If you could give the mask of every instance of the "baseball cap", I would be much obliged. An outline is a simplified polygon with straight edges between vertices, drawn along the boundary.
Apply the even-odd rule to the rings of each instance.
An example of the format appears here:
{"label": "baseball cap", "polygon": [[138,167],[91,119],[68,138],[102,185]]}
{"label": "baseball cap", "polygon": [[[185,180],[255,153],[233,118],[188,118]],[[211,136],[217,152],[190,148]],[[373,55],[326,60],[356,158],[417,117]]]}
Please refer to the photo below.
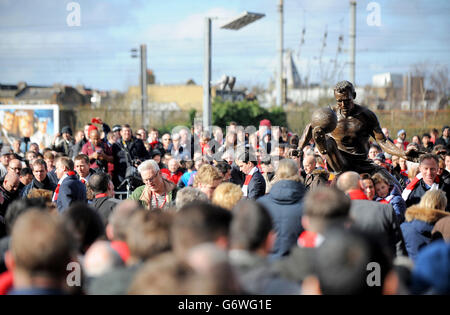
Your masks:
{"label": "baseball cap", "polygon": [[398,131],[397,136],[399,136],[404,133],[405,135],[406,133],[407,132],[403,129],[402,129]]}
{"label": "baseball cap", "polygon": [[383,153],[379,153],[374,159],[375,160],[377,160],[383,163],[385,162],[385,157]]}
{"label": "baseball cap", "polygon": [[113,132],[121,131],[121,126],[119,125],[114,125],[112,129]]}
{"label": "baseball cap", "polygon": [[68,126],[64,126],[61,130],[61,132],[62,134],[67,133],[71,135],[72,135],[72,131],[70,127]]}
{"label": "baseball cap", "polygon": [[12,151],[10,146],[6,146],[2,147],[2,148],[0,152],[0,156],[6,155],[8,154],[12,154]]}
{"label": "baseball cap", "polygon": [[270,120],[266,119],[264,119],[260,121],[260,126],[264,126],[271,127],[271,123]]}

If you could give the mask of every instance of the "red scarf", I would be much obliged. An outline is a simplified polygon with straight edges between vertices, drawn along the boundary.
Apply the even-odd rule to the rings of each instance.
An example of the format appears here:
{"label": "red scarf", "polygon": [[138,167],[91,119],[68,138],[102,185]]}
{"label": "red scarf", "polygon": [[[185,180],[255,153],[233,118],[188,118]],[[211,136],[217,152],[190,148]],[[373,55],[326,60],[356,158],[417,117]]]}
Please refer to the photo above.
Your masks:
{"label": "red scarf", "polygon": [[[56,188],[55,191],[54,202],[56,202],[57,201],[60,187],[60,185],[62,184],[58,183]],[[73,176],[77,174],[73,171],[68,171],[67,174],[69,176]]]}
{"label": "red scarf", "polygon": [[349,190],[348,194],[352,201],[353,200],[368,200],[367,196],[366,196],[362,190],[359,189]]}
{"label": "red scarf", "polygon": [[154,141],[149,143],[153,150],[155,147],[159,142],[158,140],[157,140]]}

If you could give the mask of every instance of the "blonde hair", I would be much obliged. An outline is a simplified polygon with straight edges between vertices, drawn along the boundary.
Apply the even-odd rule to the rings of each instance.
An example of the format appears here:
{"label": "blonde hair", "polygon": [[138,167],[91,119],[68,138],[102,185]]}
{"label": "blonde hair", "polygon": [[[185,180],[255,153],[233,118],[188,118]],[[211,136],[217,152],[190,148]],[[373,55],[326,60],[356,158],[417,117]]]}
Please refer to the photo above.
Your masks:
{"label": "blonde hair", "polygon": [[277,170],[276,168],[275,179],[276,181],[285,180],[289,180],[300,181],[299,172],[299,170],[294,160],[288,159],[284,159],[280,161],[279,162]]}
{"label": "blonde hair", "polygon": [[231,210],[243,196],[243,193],[241,189],[238,185],[231,183],[221,183],[215,190],[213,194],[212,201],[213,204],[217,205],[226,209]]}
{"label": "blonde hair", "polygon": [[221,180],[222,176],[218,170],[218,169],[211,165],[207,164],[203,165],[202,165],[196,174],[194,180],[194,187],[197,187],[199,183],[206,185],[211,185],[217,180]]}
{"label": "blonde hair", "polygon": [[430,190],[428,191],[422,196],[419,204],[421,207],[433,209],[445,211],[445,210],[447,203],[447,198],[445,194],[442,190],[438,189],[440,190]]}

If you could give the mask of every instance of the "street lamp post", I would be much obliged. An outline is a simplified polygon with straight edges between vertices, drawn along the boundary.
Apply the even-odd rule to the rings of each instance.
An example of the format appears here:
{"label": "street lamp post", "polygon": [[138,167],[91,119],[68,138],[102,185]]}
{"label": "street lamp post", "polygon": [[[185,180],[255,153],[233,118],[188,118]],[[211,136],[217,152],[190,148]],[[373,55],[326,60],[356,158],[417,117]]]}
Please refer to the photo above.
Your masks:
{"label": "street lamp post", "polygon": [[[211,18],[207,17],[205,20],[205,30],[204,37],[205,35],[204,58],[204,71],[203,94],[203,129],[205,130],[212,131],[209,130],[212,123],[211,102],[211,64],[212,66],[211,57],[211,45],[212,41],[211,28]],[[264,14],[248,12],[244,12],[244,13],[234,18],[230,21],[220,27],[224,29],[234,30],[238,30],[255,21],[265,16]]]}

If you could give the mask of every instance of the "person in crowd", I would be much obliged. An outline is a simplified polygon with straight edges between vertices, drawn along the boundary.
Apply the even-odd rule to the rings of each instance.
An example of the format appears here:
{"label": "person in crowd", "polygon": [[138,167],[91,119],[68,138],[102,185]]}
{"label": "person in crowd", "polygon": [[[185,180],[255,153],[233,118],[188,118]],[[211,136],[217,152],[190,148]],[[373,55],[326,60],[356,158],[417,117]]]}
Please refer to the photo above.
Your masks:
{"label": "person in crowd", "polygon": [[404,221],[404,217],[406,209],[406,204],[401,195],[401,193],[398,188],[394,185],[389,184],[389,180],[381,173],[377,173],[372,176],[373,182],[375,186],[376,197],[376,201],[387,204],[391,204],[395,212],[397,219],[400,225]]}
{"label": "person in crowd", "polygon": [[411,276],[411,293],[417,295],[417,294],[434,295],[450,295],[450,268],[448,268],[448,258],[450,254],[450,242],[436,241],[426,247],[418,253]]}
{"label": "person in crowd", "polygon": [[243,200],[237,204],[233,211],[233,217],[230,228],[230,244],[229,257],[231,265],[237,273],[240,284],[244,291],[250,294],[300,294],[300,287],[296,284],[283,279],[271,268],[268,258],[276,238],[273,228],[271,216],[264,206],[251,200]]}
{"label": "person in crowd", "polygon": [[175,215],[171,229],[172,248],[176,256],[182,259],[186,256],[189,250],[200,244],[211,242],[220,248],[226,250],[228,246],[229,229],[232,217],[231,212],[220,207],[205,203],[188,204],[179,210]]}
{"label": "person in crowd", "polygon": [[78,134],[78,140],[75,144],[73,148],[73,151],[72,156],[76,156],[77,155],[81,152],[82,148],[89,140],[89,131],[92,125],[92,123],[88,123],[84,125],[83,130],[83,134],[81,138]]}
{"label": "person in crowd", "polygon": [[280,161],[275,177],[277,180],[273,185],[269,193],[256,201],[265,206],[271,216],[276,234],[276,241],[270,255],[270,259],[277,259],[288,254],[291,248],[296,242],[298,237],[303,230],[301,223],[301,219],[303,211],[302,202],[306,191],[305,187],[300,181],[299,172],[296,163],[288,159]]}
{"label": "person in crowd", "polygon": [[20,175],[20,172],[22,168],[22,162],[20,160],[13,158],[15,159],[11,159],[8,165],[8,172],[14,172],[18,175]]}
{"label": "person in crowd", "polygon": [[449,151],[450,151],[450,126],[444,126],[442,129],[442,136],[437,139],[435,144],[438,145],[443,145],[446,150]]}
{"label": "person in crowd", "polygon": [[350,206],[350,199],[342,192],[334,187],[320,186],[315,189],[307,192],[304,199],[303,208],[303,215],[301,219],[302,226],[305,229],[299,237],[296,244],[291,249],[289,255],[281,258],[273,263],[273,268],[283,277],[291,281],[301,284],[306,277],[312,273],[313,264],[312,259],[316,252],[316,248],[320,246],[323,242],[327,231],[335,227],[339,227],[344,228],[349,225],[350,220],[349,216]]}
{"label": "person in crowd", "polygon": [[68,157],[59,157],[56,162],[56,172],[58,180],[59,180],[53,196],[53,201],[56,202],[58,211],[63,212],[64,211],[75,202],[86,203],[86,186],[80,181],[78,179],[74,170],[74,164],[72,160]]}
{"label": "person in crowd", "polygon": [[21,140],[19,139],[15,139],[13,142],[12,146],[13,150],[13,154],[14,154],[16,159],[23,160],[25,155],[23,151],[21,149]]}
{"label": "person in crowd", "polygon": [[382,151],[380,147],[376,144],[371,144],[369,148],[368,157],[371,160],[375,160],[378,154],[382,153]]}
{"label": "person in crowd", "polygon": [[264,178],[260,172],[257,166],[257,160],[253,153],[246,150],[239,153],[236,160],[236,164],[239,168],[241,172],[245,174],[245,181],[242,187],[243,194],[246,198],[255,200],[264,195],[265,194],[266,186]]}
{"label": "person in crowd", "polygon": [[211,200],[214,192],[218,185],[220,185],[222,181],[222,175],[214,166],[207,164],[203,164],[200,168],[197,173],[194,180],[194,186],[203,192],[207,195],[209,200]]}
{"label": "person in crowd", "polygon": [[400,225],[405,240],[406,248],[411,259],[415,260],[419,251],[425,246],[431,242],[431,233],[436,222],[443,217],[450,216],[450,213],[445,212],[448,200],[443,191],[439,190],[428,190],[421,198],[419,204],[413,205],[408,208],[405,214],[405,222]]}
{"label": "person in crowd", "polygon": [[100,240],[93,243],[86,252],[86,253],[82,262],[83,264],[83,269],[87,278],[87,281],[92,281],[92,278],[96,278],[101,276],[108,272],[109,272],[124,265],[124,263],[119,254],[111,247],[111,243],[107,241]]}
{"label": "person in crowd", "polygon": [[438,220],[435,224],[432,231],[432,239],[433,241],[442,239],[446,241],[446,242],[450,242],[450,217],[448,216],[444,216],[444,217]]}
{"label": "person in crowd", "polygon": [[407,254],[403,238],[394,210],[390,204],[384,204],[377,202],[368,200],[361,187],[359,174],[355,172],[349,171],[340,175],[337,181],[337,188],[347,194],[351,200],[350,216],[353,221],[353,226],[370,235],[380,240],[393,256],[407,256]]}
{"label": "person in crowd", "polygon": [[47,168],[48,172],[53,172],[54,174],[55,166],[55,155],[50,151],[48,151],[44,153],[44,159],[47,165]]}
{"label": "person in crowd", "polygon": [[115,268],[99,277],[95,278],[88,287],[88,293],[93,295],[102,294],[126,294],[130,286],[137,271],[142,267],[144,262],[154,258],[160,254],[168,252],[171,248],[170,239],[170,229],[172,220],[172,216],[166,213],[155,211],[137,211],[129,218],[126,233],[126,242],[130,251],[130,255],[125,266],[121,267]]}
{"label": "person in crowd", "polygon": [[11,248],[7,255],[7,264],[12,267],[14,283],[13,288],[8,294],[13,295],[65,295],[69,293],[66,285],[67,271],[67,267],[70,262],[74,260],[74,256],[72,238],[61,218],[49,214],[38,210],[30,210],[19,217],[14,225],[11,236]]}
{"label": "person in crowd", "polygon": [[272,159],[270,155],[267,155],[261,158],[261,166],[262,174],[266,184],[266,189],[265,194],[269,193],[272,186],[272,181],[274,180],[275,174],[274,165],[273,167]]}
{"label": "person in crowd", "polygon": [[218,162],[214,161],[216,167],[222,176],[222,182],[230,182],[231,180],[231,165],[226,162],[227,161],[222,161]]}
{"label": "person in crowd", "polygon": [[124,200],[118,204],[110,215],[108,219],[108,223],[106,227],[106,233],[107,239],[111,242],[111,246],[120,256],[125,263],[127,262],[130,256],[129,248],[126,242],[126,235],[129,221],[133,214],[138,211],[145,211],[140,205],[139,203],[133,200]]}
{"label": "person in crowd", "polygon": [[385,136],[389,141],[394,142],[394,140],[390,137],[390,133],[388,129],[389,128],[384,128],[386,127],[382,128],[382,131]]}
{"label": "person in crowd", "polygon": [[150,144],[150,148],[149,151],[158,150],[161,152],[161,155],[162,157],[165,153],[164,145],[159,140],[159,133],[157,129],[155,128],[150,128],[149,133],[148,143]]}
{"label": "person in crowd", "polygon": [[[167,151],[171,153],[172,157],[180,161],[180,160],[184,160],[186,161],[190,160],[190,156],[189,152],[185,150],[181,144],[181,138],[180,134],[177,133],[172,135],[171,140],[172,138],[172,142],[169,147]],[[170,135],[169,137],[167,133],[167,136],[170,140]]]}
{"label": "person in crowd", "polygon": [[375,193],[376,193],[375,189],[375,185],[373,180],[369,173],[362,173],[364,174],[360,174],[361,182],[361,187],[366,195],[368,200],[375,200]]}
{"label": "person in crowd", "polygon": [[221,279],[210,277],[201,276],[190,266],[185,262],[181,262],[171,253],[164,253],[146,262],[137,272],[128,290],[128,294],[133,295],[200,295],[221,294],[231,293],[222,291],[212,290]]}
{"label": "person in crowd", "polygon": [[19,197],[18,190],[19,185],[20,181],[19,180],[19,176],[14,172],[8,172],[5,176],[2,183],[0,187],[0,217],[4,217],[9,206],[13,201]]}
{"label": "person in crowd", "polygon": [[208,203],[209,201],[208,197],[205,193],[198,189],[193,187],[188,186],[181,189],[177,192],[177,196],[175,201],[176,209],[179,210],[188,204],[193,203]]}
{"label": "person in crowd", "polygon": [[173,205],[176,199],[177,187],[174,183],[168,180],[163,177],[158,165],[154,160],[147,160],[140,164],[137,171],[140,173],[144,185],[141,186],[135,189],[129,199],[139,201],[143,207],[150,210],[155,209],[166,209]]}
{"label": "person in crowd", "polygon": [[439,137],[439,133],[438,129],[434,128],[433,127],[430,131],[430,136],[431,136],[430,140],[433,144],[434,146],[436,143],[436,141]]}
{"label": "person in crowd", "polygon": [[[402,196],[406,203],[406,206],[409,207],[420,202],[421,197],[429,190],[440,189],[444,191],[446,195],[447,199],[450,199],[450,185],[444,182],[439,182],[437,172],[438,174],[438,169],[439,161],[436,155],[430,154],[425,154],[420,156],[419,165],[419,173],[412,179],[410,184],[406,187],[402,194]],[[448,204],[446,211],[450,211]]]}
{"label": "person in crowd", "polygon": [[126,179],[127,169],[129,167],[136,167],[142,162],[150,158],[150,155],[143,143],[142,140],[136,138],[132,136],[132,128],[127,124],[123,124],[120,131],[121,137],[113,147],[114,165],[113,182],[116,188]]}
{"label": "person in crowd", "polygon": [[56,135],[55,138],[52,143],[51,149],[57,152],[61,152],[70,157],[74,156],[73,155],[74,149],[74,142],[72,138],[72,129],[68,126],[64,126],[61,130],[61,138],[57,144],[56,140],[59,138],[59,134]]}
{"label": "person in crowd", "polygon": [[398,131],[397,135],[397,139],[394,140],[394,144],[401,144],[401,149],[405,151],[409,143],[410,142],[406,141],[406,131],[403,129],[402,129]]}
{"label": "person in crowd", "polygon": [[62,214],[63,219],[66,223],[70,232],[74,237],[74,246],[80,256],[83,256],[92,244],[99,239],[105,237],[105,229],[99,214],[91,207],[84,203],[77,202],[68,207]]}
{"label": "person in crowd", "polygon": [[[334,295],[338,294],[355,295],[371,295],[396,294],[398,289],[398,278],[393,268],[392,262],[377,242],[356,231],[340,229],[335,229],[328,232],[324,242],[317,250],[317,254],[313,259],[313,273],[303,281],[302,288],[302,294],[307,295]],[[369,268],[373,265],[379,266],[379,272],[376,285],[371,284],[368,274]],[[352,253],[358,253],[356,256]]]}
{"label": "person in crowd", "polygon": [[180,169],[180,163],[175,159],[173,158],[169,160],[168,164],[168,168],[164,169],[161,169],[161,172],[165,178],[177,185],[180,180],[180,179],[183,174],[181,170]]}
{"label": "person in crowd", "polygon": [[431,138],[430,134],[426,133],[425,132],[422,136],[422,149],[428,153],[431,153],[433,149],[434,146],[432,142],[431,143]]}
{"label": "person in crowd", "polygon": [[3,147],[2,147],[0,155],[0,178],[4,178],[7,172],[8,172],[8,168],[9,162],[13,159],[13,155],[10,148],[11,147],[5,146]]}
{"label": "person in crowd", "polygon": [[313,189],[320,185],[326,185],[328,182],[329,173],[325,170],[317,169],[316,166],[316,158],[314,154],[306,154],[303,159],[303,169],[300,174],[301,181],[307,190]]}
{"label": "person in crowd", "polygon": [[98,172],[89,177],[89,187],[93,190],[94,198],[90,204],[99,214],[105,226],[107,225],[109,217],[113,211],[120,201],[120,200],[114,198],[114,187],[109,175],[103,172]]}
{"label": "person in crowd", "polygon": [[181,177],[178,183],[178,187],[181,188],[186,187],[188,184],[190,178],[193,173],[196,172],[194,161],[190,160],[188,160],[187,162],[186,160],[185,166],[187,170]]}
{"label": "person in crowd", "polygon": [[93,124],[89,131],[89,141],[82,147],[81,152],[89,157],[90,167],[92,169],[112,174],[112,170],[109,166],[111,163],[111,167],[114,160],[113,155],[112,148],[107,145],[100,137],[99,131]]}
{"label": "person in crowd", "polygon": [[22,192],[25,186],[29,185],[32,181],[34,178],[31,168],[25,167],[23,167],[20,172],[19,177],[20,182],[19,184],[19,188],[18,188],[20,196],[22,196]]}
{"label": "person in crowd", "polygon": [[47,165],[44,160],[38,159],[33,162],[32,166],[32,170],[34,178],[30,184],[24,187],[21,194],[21,198],[26,198],[29,192],[33,189],[44,189],[52,192],[56,190],[57,185],[57,181],[53,178],[48,175]]}
{"label": "person in crowd", "polygon": [[78,154],[74,159],[74,166],[75,170],[78,175],[80,180],[83,184],[87,185],[88,182],[90,177],[91,176],[96,173],[94,169],[90,168],[89,157],[85,154]]}
{"label": "person in crowd", "polygon": [[219,184],[213,194],[212,199],[212,203],[223,208],[231,211],[236,204],[242,199],[243,195],[241,188],[237,185],[229,182]]}
{"label": "person in crowd", "polygon": [[163,146],[165,152],[170,153],[171,153],[172,147],[173,147],[172,138],[170,134],[168,133],[164,133],[161,138]]}

